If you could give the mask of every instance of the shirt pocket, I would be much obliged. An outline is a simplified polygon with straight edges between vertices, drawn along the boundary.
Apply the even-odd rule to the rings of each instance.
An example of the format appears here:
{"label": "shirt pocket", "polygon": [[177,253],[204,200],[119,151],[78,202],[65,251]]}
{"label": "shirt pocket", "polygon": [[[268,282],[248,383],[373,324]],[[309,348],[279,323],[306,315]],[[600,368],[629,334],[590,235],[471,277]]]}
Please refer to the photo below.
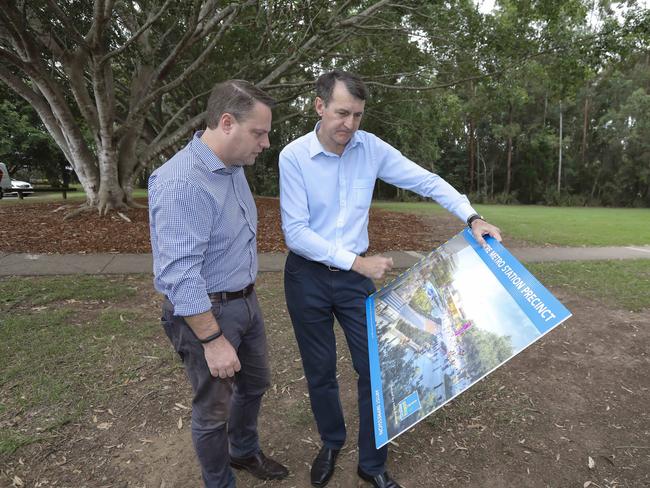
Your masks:
{"label": "shirt pocket", "polygon": [[364,210],[368,209],[371,203],[375,183],[375,179],[371,178],[363,178],[359,179],[354,179],[351,186],[352,192],[352,202],[355,208]]}

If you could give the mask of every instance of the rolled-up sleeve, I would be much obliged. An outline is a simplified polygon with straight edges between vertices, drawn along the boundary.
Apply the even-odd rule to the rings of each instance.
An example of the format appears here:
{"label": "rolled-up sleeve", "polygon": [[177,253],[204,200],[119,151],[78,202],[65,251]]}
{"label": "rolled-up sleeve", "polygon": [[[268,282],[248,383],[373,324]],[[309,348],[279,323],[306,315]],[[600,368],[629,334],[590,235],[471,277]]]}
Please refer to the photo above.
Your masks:
{"label": "rolled-up sleeve", "polygon": [[174,306],[175,314],[182,316],[194,315],[210,310],[211,303],[207,295],[206,282],[201,273],[209,240],[214,216],[214,209],[209,197],[204,190],[194,187],[190,182],[182,180],[166,180],[162,182],[154,179],[149,186],[150,225],[155,274],[158,288],[167,296]]}
{"label": "rolled-up sleeve", "polygon": [[308,259],[347,270],[351,268],[357,255],[333,244],[311,229],[309,224],[310,216],[307,193],[301,170],[297,158],[286,148],[280,154],[279,160],[280,178],[280,199],[282,226],[288,248],[298,254]]}

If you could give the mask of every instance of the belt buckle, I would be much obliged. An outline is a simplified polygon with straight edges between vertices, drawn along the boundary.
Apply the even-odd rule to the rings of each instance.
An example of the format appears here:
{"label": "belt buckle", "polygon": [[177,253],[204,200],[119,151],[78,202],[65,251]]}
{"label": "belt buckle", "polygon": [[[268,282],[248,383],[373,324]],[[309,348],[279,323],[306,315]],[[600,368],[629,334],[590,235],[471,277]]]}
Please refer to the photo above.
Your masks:
{"label": "belt buckle", "polygon": [[327,267],[329,271],[338,272],[340,271],[340,269],[329,265],[327,265]]}

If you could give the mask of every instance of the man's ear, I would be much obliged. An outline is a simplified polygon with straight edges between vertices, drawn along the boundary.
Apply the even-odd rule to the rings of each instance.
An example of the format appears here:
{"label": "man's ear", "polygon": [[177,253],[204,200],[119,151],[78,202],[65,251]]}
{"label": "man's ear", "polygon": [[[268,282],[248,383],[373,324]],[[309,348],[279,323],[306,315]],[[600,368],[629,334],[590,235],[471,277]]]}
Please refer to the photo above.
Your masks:
{"label": "man's ear", "polygon": [[223,113],[221,117],[219,122],[219,126],[221,127],[224,133],[228,134],[232,131],[234,123],[236,122],[233,115],[229,113]]}
{"label": "man's ear", "polygon": [[324,109],[325,109],[325,104],[323,100],[319,97],[317,97],[316,96],[314,106],[315,104],[315,109],[317,113],[320,117],[322,117]]}

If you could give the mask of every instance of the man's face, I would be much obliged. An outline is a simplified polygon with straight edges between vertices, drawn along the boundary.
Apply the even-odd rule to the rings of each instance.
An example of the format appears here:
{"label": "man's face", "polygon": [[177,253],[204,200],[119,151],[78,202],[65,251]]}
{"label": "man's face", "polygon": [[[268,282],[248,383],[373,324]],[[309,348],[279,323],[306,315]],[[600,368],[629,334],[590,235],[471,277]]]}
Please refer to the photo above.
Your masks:
{"label": "man's face", "polygon": [[245,166],[254,164],[256,158],[262,151],[270,146],[269,138],[268,136],[271,129],[272,113],[270,108],[266,105],[257,101],[250,113],[243,120],[238,121],[233,118],[231,119],[232,129],[229,140],[230,155],[228,163]]}
{"label": "man's face", "polygon": [[365,101],[351,95],[343,82],[337,80],[327,107],[321,98],[317,97],[315,103],[315,108],[322,120],[318,130],[318,138],[325,149],[340,155],[360,125],[365,105]]}

